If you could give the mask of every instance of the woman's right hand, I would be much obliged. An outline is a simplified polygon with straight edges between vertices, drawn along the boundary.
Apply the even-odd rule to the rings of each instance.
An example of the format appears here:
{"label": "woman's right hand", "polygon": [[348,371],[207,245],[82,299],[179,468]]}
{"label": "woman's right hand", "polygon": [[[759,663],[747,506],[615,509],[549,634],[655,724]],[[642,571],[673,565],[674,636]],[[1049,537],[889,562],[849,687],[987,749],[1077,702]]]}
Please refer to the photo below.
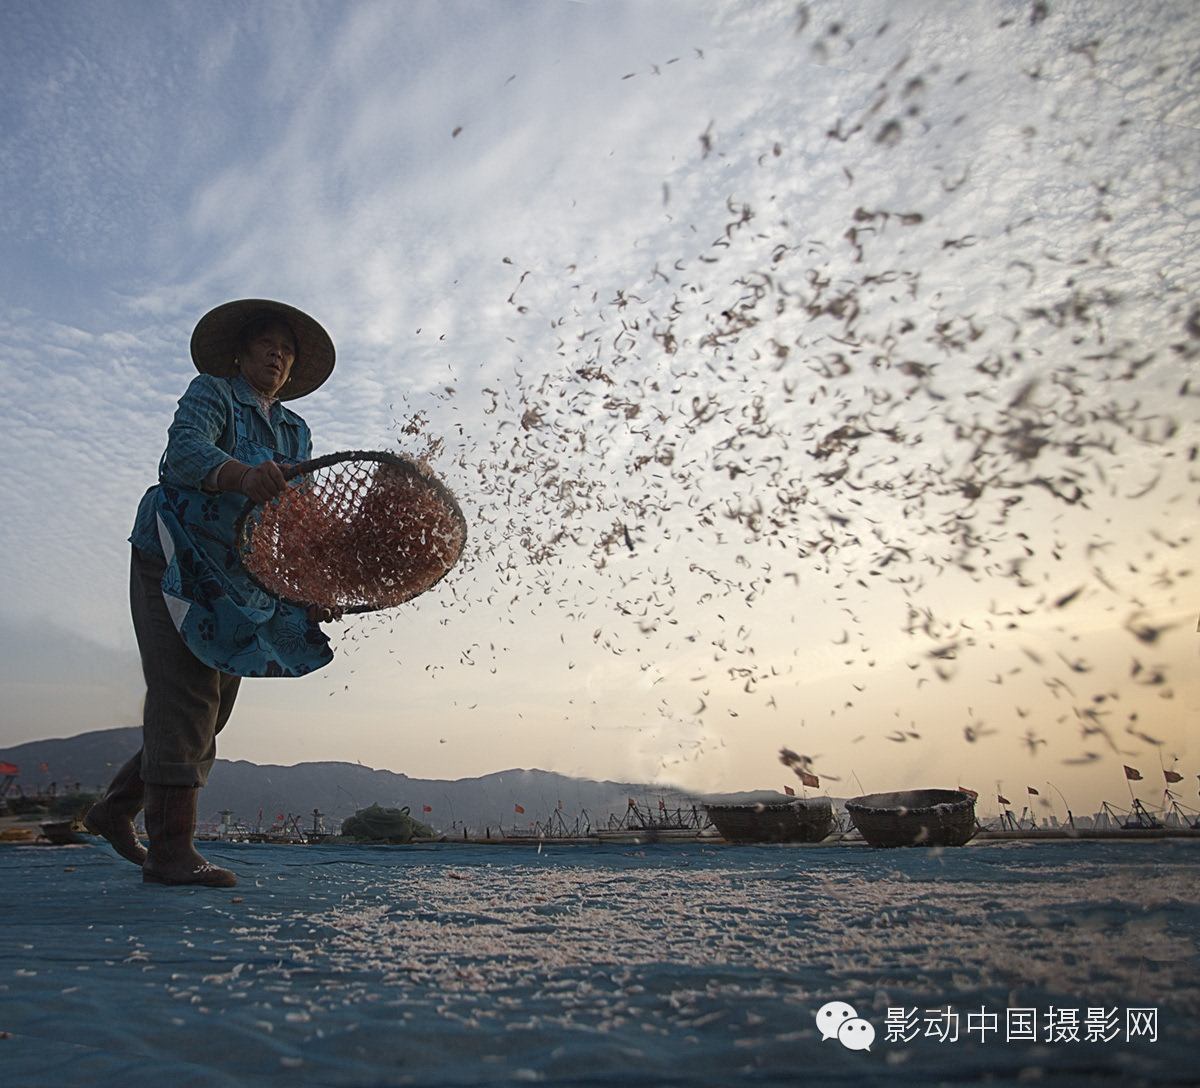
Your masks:
{"label": "woman's right hand", "polygon": [[286,490],[287,484],[281,468],[275,461],[266,461],[250,468],[244,475],[239,483],[238,490],[258,503],[268,502]]}
{"label": "woman's right hand", "polygon": [[263,503],[267,502],[283,492],[288,487],[282,469],[275,461],[266,461],[254,466],[247,466],[239,462],[231,461],[222,466],[219,481],[222,490],[233,491],[242,494],[256,502]]}

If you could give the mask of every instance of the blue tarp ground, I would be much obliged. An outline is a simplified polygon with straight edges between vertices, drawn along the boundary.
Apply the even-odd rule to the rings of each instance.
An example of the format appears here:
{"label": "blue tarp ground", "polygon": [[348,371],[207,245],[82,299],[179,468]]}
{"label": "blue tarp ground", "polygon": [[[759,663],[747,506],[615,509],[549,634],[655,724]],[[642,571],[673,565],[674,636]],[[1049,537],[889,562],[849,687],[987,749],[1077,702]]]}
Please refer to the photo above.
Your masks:
{"label": "blue tarp ground", "polygon": [[[251,1085],[428,1086],[512,1084],[701,1086],[826,1084],[872,1086],[945,1083],[1194,1084],[1200,998],[1199,842],[990,843],[943,851],[822,848],[550,846],[295,847],[211,845],[205,853],[240,873],[237,889],[213,891],[142,886],[139,872],[102,845],[0,848],[0,1079],[6,1087]],[[847,1002],[876,1035],[869,1052],[821,1035],[815,1014],[829,1001]]]}

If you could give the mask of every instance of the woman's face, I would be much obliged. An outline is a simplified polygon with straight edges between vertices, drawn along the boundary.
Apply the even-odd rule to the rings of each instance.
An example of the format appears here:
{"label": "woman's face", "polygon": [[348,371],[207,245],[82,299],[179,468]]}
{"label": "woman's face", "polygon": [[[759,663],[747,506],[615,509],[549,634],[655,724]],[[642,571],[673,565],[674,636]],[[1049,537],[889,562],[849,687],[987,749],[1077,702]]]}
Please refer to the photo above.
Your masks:
{"label": "woman's face", "polygon": [[295,358],[295,346],[291,331],[284,325],[274,325],[252,336],[239,354],[239,368],[242,375],[259,391],[269,396],[274,396],[287,380]]}

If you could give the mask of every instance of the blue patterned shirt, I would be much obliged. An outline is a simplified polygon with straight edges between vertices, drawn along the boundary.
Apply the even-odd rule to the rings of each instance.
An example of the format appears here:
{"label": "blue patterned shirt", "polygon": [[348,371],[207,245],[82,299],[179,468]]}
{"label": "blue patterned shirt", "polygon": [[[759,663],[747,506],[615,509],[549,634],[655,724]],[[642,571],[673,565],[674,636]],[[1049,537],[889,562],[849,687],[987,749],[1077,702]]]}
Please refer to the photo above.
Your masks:
{"label": "blue patterned shirt", "polygon": [[[199,491],[210,473],[232,458],[254,465],[265,458],[246,449],[241,457],[237,451],[238,416],[245,436],[256,445],[278,451],[280,460],[297,462],[311,457],[312,439],[305,420],[276,400],[266,415],[254,390],[242,376],[223,378],[202,374],[194,378],[181,398],[168,432],[168,443],[160,467],[160,481],[173,487]],[[149,489],[140,502],[130,541],[146,554],[163,562],[164,556],[157,527],[154,500],[157,485]]]}

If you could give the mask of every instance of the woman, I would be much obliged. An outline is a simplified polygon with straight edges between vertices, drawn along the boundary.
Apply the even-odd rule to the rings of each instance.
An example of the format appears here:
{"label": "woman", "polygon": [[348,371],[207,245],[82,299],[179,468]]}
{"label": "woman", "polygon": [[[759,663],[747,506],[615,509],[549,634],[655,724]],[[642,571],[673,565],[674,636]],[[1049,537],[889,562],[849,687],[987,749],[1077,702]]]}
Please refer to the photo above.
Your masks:
{"label": "woman", "polygon": [[[303,610],[276,600],[254,586],[238,561],[233,528],[247,498],[263,503],[285,490],[283,467],[311,457],[311,437],[304,421],[280,402],[309,394],[324,382],[334,367],[334,345],[317,321],[290,306],[266,300],[240,300],[215,308],[200,320],[191,338],[192,359],[200,372],[180,399],[159,469],[159,483],[142,497],[132,535],[130,602],[147,688],[143,717],[143,747],[118,773],[104,798],[88,812],[85,823],[142,870],[144,882],[234,887],[236,875],[207,862],[193,847],[198,789],[204,786],[216,756],[215,738],[230,717],[242,676],[301,676],[330,662],[333,654],[316,621],[335,618],[329,611]],[[148,851],[138,841],[132,822],[144,803]]]}

